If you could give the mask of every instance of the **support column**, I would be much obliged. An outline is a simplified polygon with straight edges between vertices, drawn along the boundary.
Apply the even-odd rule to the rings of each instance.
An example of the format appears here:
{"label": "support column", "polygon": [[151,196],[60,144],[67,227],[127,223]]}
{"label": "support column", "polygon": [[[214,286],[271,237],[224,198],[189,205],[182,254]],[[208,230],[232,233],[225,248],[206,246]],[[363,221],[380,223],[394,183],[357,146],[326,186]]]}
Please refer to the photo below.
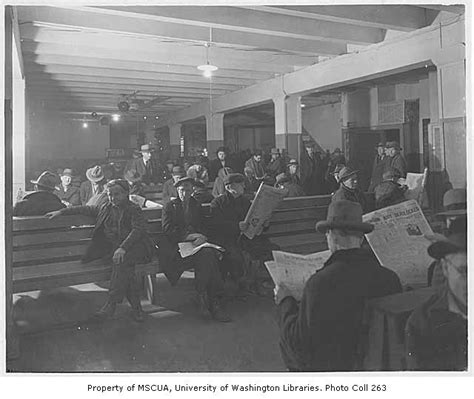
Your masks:
{"label": "support column", "polygon": [[290,157],[298,159],[300,154],[302,128],[301,105],[300,96],[282,96],[273,99],[274,104],[275,126],[275,146],[280,149],[285,149]]}
{"label": "support column", "polygon": [[169,127],[170,143],[170,155],[171,159],[175,160],[179,158],[180,156],[180,147],[181,133],[181,129],[182,125],[178,123],[179,124],[170,125]]}
{"label": "support column", "polygon": [[206,131],[207,149],[210,157],[214,158],[217,148],[224,146],[224,122],[223,124],[224,117],[224,113],[218,113],[216,114],[210,114],[206,115]]}

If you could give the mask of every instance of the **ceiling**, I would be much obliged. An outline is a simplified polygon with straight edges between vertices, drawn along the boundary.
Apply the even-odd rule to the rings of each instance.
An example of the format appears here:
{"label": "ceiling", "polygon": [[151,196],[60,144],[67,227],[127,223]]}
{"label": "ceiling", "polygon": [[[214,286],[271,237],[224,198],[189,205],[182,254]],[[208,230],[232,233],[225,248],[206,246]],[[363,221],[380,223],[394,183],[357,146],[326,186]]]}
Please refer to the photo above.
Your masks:
{"label": "ceiling", "polygon": [[[431,24],[439,12],[463,13],[463,6],[406,5],[322,6],[280,6],[146,6],[72,7],[20,6],[16,8],[27,89],[33,100],[40,101],[44,108],[67,114],[71,118],[85,118],[94,111],[101,115],[116,113],[118,102],[126,96],[129,103],[135,103],[136,110],[128,113],[128,117],[160,117],[206,99],[220,96],[297,69],[380,42],[394,34],[412,31]],[[211,79],[205,78],[196,67],[206,63],[206,46],[210,41],[209,62],[219,67]]]}

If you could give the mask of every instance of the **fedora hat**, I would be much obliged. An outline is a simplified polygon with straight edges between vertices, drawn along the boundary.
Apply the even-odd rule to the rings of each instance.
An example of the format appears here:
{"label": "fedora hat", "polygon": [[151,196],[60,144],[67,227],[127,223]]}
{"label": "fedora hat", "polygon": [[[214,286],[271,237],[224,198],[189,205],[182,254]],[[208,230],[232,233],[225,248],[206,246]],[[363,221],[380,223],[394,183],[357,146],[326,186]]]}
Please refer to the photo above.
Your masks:
{"label": "fedora hat", "polygon": [[437,214],[437,216],[442,216],[449,217],[467,215],[467,193],[466,189],[458,188],[460,189],[453,189],[449,190],[444,194],[443,199],[443,205],[444,211]]}
{"label": "fedora hat", "polygon": [[362,220],[362,208],[360,204],[356,202],[345,200],[341,200],[330,203],[328,210],[328,214],[326,220],[317,222],[316,228],[319,232],[324,233],[331,229],[336,229],[353,230],[362,232],[365,234],[369,233],[374,230],[374,225],[369,223],[364,223]]}
{"label": "fedora hat", "polygon": [[149,144],[144,144],[143,146],[142,144],[139,152],[142,153],[147,152],[151,152],[155,151],[153,147]]}
{"label": "fedora hat", "polygon": [[338,176],[340,171],[346,166],[343,164],[336,164],[334,171],[333,170],[332,175],[336,175]]}
{"label": "fedora hat", "polygon": [[374,147],[377,148],[382,147],[386,147],[386,144],[382,142],[380,142]]}
{"label": "fedora hat", "polygon": [[177,187],[181,186],[187,182],[191,183],[194,187],[195,183],[195,180],[193,178],[189,177],[184,177],[180,179],[175,183],[174,182],[174,187],[178,188]]}
{"label": "fedora hat", "polygon": [[427,249],[429,256],[435,259],[441,259],[446,255],[452,253],[464,251],[467,251],[467,215],[454,220],[450,226],[446,237],[440,234],[426,235],[424,236],[433,243]]}
{"label": "fedora hat", "polygon": [[288,166],[295,165],[299,165],[298,161],[295,159],[290,159],[287,165]]}
{"label": "fedora hat", "polygon": [[397,141],[390,141],[386,143],[385,148],[394,148],[398,150],[400,150],[402,149]]}
{"label": "fedora hat", "polygon": [[342,182],[346,180],[352,176],[357,174],[360,171],[352,169],[351,167],[345,166],[339,171],[338,176],[338,178],[340,182]]}
{"label": "fedora hat", "polygon": [[55,187],[59,182],[58,176],[55,174],[49,171],[45,171],[35,180],[30,180],[30,182],[36,185],[53,190],[55,189]]}
{"label": "fedora hat", "polygon": [[276,148],[272,148],[271,150],[271,154],[273,154],[280,155],[280,151]]}
{"label": "fedora hat", "polygon": [[104,179],[104,176],[103,171],[101,166],[98,165],[86,170],[86,176],[89,181],[97,183]]}
{"label": "fedora hat", "polygon": [[60,175],[61,176],[68,176],[73,177],[73,170],[69,168],[65,168]]}
{"label": "fedora hat", "polygon": [[183,168],[184,167],[178,166],[174,166],[172,169],[172,175],[175,176],[185,176],[185,172]]}

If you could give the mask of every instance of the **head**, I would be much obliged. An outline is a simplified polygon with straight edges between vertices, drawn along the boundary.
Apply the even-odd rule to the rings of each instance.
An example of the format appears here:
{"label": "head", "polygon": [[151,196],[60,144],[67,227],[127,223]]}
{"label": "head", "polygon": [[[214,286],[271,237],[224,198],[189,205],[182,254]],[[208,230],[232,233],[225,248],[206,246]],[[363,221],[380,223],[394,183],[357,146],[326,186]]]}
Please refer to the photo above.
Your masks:
{"label": "head", "polygon": [[381,156],[385,154],[385,145],[381,142],[379,143],[378,144],[376,148],[377,152],[377,153],[380,157]]}
{"label": "head", "polygon": [[338,174],[338,176],[339,182],[349,189],[356,189],[358,186],[358,180],[357,171],[349,167],[343,167]]}
{"label": "head", "polygon": [[224,183],[225,189],[229,192],[236,198],[241,196],[244,194],[245,186],[245,179],[243,175],[239,173],[234,173],[227,175],[224,179]]}
{"label": "head", "polygon": [[386,154],[391,157],[392,157],[399,153],[401,149],[398,143],[394,141],[390,141],[392,142],[387,142],[386,147]]}
{"label": "head", "polygon": [[72,181],[72,170],[65,168],[60,176],[62,185],[66,187],[70,185]]}
{"label": "head", "polygon": [[356,248],[360,248],[364,237],[364,235],[361,231],[344,229],[328,229],[326,233],[326,237],[328,245],[329,250],[333,253],[338,250],[342,250]]}
{"label": "head", "polygon": [[175,163],[171,160],[167,160],[166,162],[166,166],[169,172],[172,172],[174,164]]}
{"label": "head", "polygon": [[57,184],[59,184],[59,179],[57,175],[53,173],[48,171],[44,171],[36,180],[31,180],[31,183],[35,184],[34,185],[34,190],[37,191],[46,191],[53,192],[55,189]]}
{"label": "head", "polygon": [[188,180],[184,181],[182,181],[177,187],[178,196],[180,200],[184,202],[188,200],[191,196],[193,192],[194,187],[192,181]]}
{"label": "head", "polygon": [[180,166],[174,166],[172,169],[172,176],[174,183],[175,183],[183,177],[185,176],[185,174],[184,169]]}
{"label": "head", "polygon": [[274,160],[278,159],[280,156],[280,154],[278,150],[279,149],[273,148],[271,150],[271,159]]}
{"label": "head", "polygon": [[254,151],[253,156],[254,160],[258,162],[261,162],[263,154],[262,151],[257,149],[257,150]]}
{"label": "head", "polygon": [[467,213],[467,193],[466,189],[458,188],[449,190],[444,194],[443,199],[443,211],[437,215],[445,218],[446,226],[448,229],[453,221],[459,217],[465,216]]}
{"label": "head", "polygon": [[297,174],[299,165],[298,166],[298,162],[294,159],[291,159],[287,165],[289,174],[293,175]]}
{"label": "head", "polygon": [[140,151],[142,155],[144,161],[147,161],[151,159],[152,155],[153,148],[152,147],[150,144],[144,144],[143,146],[142,144]]}
{"label": "head", "polygon": [[119,179],[115,179],[108,182],[106,186],[106,192],[110,203],[114,206],[119,207],[123,205],[128,202],[129,190],[129,183],[125,180]]}
{"label": "head", "polygon": [[310,144],[305,146],[306,151],[309,156],[313,156],[315,152],[314,150],[314,146]]}
{"label": "head", "polygon": [[99,184],[103,182],[105,178],[102,168],[100,165],[96,165],[86,171],[86,176],[89,181],[94,184]]}
{"label": "head", "polygon": [[216,154],[217,158],[221,161],[223,161],[225,160],[227,155],[226,151],[224,147],[219,147],[216,152]]}
{"label": "head", "polygon": [[150,160],[152,155],[151,151],[143,151],[142,154],[143,160],[146,161]]}

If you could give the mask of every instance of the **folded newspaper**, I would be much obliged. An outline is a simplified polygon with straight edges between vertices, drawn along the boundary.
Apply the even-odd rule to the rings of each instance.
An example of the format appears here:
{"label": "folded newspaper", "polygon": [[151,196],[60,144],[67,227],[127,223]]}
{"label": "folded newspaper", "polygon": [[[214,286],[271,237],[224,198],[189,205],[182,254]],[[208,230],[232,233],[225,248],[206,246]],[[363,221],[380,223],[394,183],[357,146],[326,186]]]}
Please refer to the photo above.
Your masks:
{"label": "folded newspaper", "polygon": [[297,300],[301,300],[305,284],[312,275],[317,271],[322,268],[324,264],[331,254],[329,250],[326,251],[304,255],[297,254],[280,251],[272,251],[273,255],[274,261],[264,262],[276,286],[283,284],[288,288],[292,296]]}
{"label": "folded newspaper", "polygon": [[261,233],[264,223],[270,220],[272,213],[287,194],[289,190],[283,189],[278,189],[261,183],[261,184],[251,205],[244,220],[250,226],[243,233],[247,238],[252,239]]}
{"label": "folded newspaper", "polygon": [[213,248],[223,252],[226,250],[224,248],[214,244],[206,242],[198,246],[194,246],[192,242],[180,242],[182,243],[178,243],[179,252],[182,258],[185,258],[193,255],[203,248]]}

